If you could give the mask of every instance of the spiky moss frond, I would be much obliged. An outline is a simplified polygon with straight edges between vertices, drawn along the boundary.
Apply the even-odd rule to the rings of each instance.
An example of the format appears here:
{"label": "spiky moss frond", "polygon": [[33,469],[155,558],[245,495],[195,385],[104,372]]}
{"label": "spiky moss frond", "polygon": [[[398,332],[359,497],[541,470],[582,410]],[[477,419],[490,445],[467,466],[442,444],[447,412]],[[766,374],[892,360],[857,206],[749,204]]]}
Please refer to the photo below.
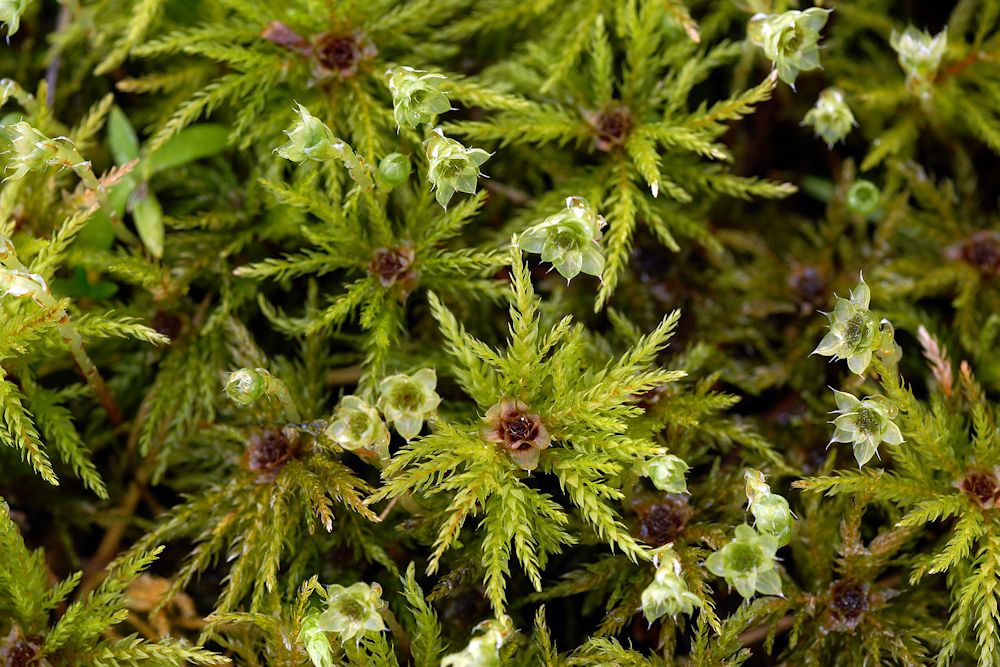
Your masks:
{"label": "spiky moss frond", "polygon": [[[508,398],[519,400],[537,412],[557,445],[541,453],[540,472],[554,477],[566,498],[601,540],[623,551],[632,560],[647,558],[646,550],[629,534],[611,503],[622,497],[619,478],[658,450],[649,437],[628,437],[629,423],[643,412],[630,403],[633,395],[684,376],[682,372],[657,369],[653,361],[666,344],[680,315],[675,312],[619,358],[608,361],[602,368],[581,374],[578,369],[587,347],[581,331],[565,319],[543,338],[539,329],[538,303],[519,250],[511,254],[512,274],[509,338],[506,349],[497,352],[463,332],[452,314],[433,296],[431,304],[460,367],[459,380],[484,412]],[[488,595],[497,615],[506,608],[505,588],[513,556],[538,590],[548,557],[574,541],[565,529],[570,517],[551,493],[541,492],[517,467],[507,451],[482,438],[483,423],[439,423],[434,433],[411,443],[396,455],[385,471],[386,485],[373,496],[373,501],[407,492],[452,495],[447,518],[440,527],[428,569],[436,570],[445,551],[457,542],[465,521],[482,513],[482,562]]]}

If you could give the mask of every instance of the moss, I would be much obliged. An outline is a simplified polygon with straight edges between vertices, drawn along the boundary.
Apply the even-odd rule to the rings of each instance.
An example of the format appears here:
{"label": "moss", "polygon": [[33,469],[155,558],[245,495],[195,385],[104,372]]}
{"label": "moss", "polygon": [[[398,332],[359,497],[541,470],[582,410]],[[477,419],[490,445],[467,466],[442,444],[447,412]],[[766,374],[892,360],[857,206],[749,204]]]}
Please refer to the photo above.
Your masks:
{"label": "moss", "polygon": [[389,665],[862,664],[1000,665],[1000,408],[1000,240],[996,196],[1000,182],[1000,0],[924,3],[884,0],[809,3],[690,0],[382,0],[350,1],[0,0],[0,10],[0,298],[0,663],[59,666],[152,664]]}

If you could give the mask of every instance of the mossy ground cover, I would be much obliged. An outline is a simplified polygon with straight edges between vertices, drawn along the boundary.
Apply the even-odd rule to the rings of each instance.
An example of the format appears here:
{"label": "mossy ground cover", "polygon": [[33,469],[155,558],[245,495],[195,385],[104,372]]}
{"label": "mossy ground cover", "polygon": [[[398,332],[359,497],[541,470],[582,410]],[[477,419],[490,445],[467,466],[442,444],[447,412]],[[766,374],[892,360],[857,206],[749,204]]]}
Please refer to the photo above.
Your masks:
{"label": "mossy ground cover", "polygon": [[0,0],[0,507],[0,663],[9,667],[136,665],[449,666],[1000,665],[1000,217],[1000,1],[572,0],[288,0]]}

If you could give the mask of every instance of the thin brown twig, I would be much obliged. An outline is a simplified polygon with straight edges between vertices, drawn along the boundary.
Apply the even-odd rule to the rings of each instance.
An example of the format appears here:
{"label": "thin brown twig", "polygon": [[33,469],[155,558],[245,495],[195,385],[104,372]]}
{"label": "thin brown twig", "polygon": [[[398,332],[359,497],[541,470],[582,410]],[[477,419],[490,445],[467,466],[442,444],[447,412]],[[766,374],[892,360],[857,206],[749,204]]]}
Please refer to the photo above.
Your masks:
{"label": "thin brown twig", "polygon": [[390,501],[380,514],[378,518],[380,522],[385,520],[399,500],[401,496],[397,495]]}
{"label": "thin brown twig", "polygon": [[[114,521],[108,528],[102,538],[86,569],[86,575],[80,587],[82,593],[88,592],[98,585],[106,575],[105,570],[117,554],[127,525],[127,518],[131,517],[143,495],[143,488],[149,475],[149,469],[153,460],[151,452],[136,472],[127,490],[119,507],[113,512],[116,516]],[[137,445],[141,426],[149,407],[144,405],[132,426],[125,451],[126,467],[132,461]]]}
{"label": "thin brown twig", "polygon": [[484,185],[487,190],[507,198],[512,203],[521,206],[531,203],[532,197],[523,191],[496,181],[492,179],[484,179]]}

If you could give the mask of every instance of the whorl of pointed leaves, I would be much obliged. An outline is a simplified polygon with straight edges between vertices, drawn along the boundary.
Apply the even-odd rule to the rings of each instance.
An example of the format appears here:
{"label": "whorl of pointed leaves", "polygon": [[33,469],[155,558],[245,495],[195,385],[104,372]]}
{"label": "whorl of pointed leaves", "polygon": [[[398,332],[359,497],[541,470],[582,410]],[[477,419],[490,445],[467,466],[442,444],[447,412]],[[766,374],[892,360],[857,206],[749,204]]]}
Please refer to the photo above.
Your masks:
{"label": "whorl of pointed leaves", "polygon": [[389,454],[390,434],[376,408],[357,396],[345,396],[341,400],[325,433],[326,437],[347,451],[367,450],[374,452],[380,460],[388,460]]}
{"label": "whorl of pointed leaves", "polygon": [[155,642],[132,636],[117,639],[106,636],[130,614],[126,604],[128,586],[160,555],[162,547],[121,558],[108,568],[108,575],[95,589],[72,600],[68,599],[80,582],[82,573],[76,572],[60,582],[53,583],[41,550],[29,551],[11,517],[9,505],[0,497],[0,562],[5,564],[0,570],[0,609],[5,621],[12,621],[23,637],[34,637],[33,658],[46,664],[99,665],[127,664],[140,657],[159,664],[182,664],[213,665],[226,663],[225,658],[210,651],[168,638]]}
{"label": "whorl of pointed leaves", "polygon": [[759,593],[766,595],[781,595],[781,579],[775,568],[776,553],[779,546],[778,539],[771,535],[759,533],[749,526],[745,524],[736,527],[734,538],[721,549],[711,554],[704,564],[712,574],[721,577],[743,597],[748,599]]}
{"label": "whorl of pointed leaves", "polygon": [[908,26],[901,34],[894,29],[891,35],[890,42],[893,49],[897,52],[900,65],[906,73],[909,82],[929,82],[936,73],[946,49],[948,40],[947,27],[936,35],[932,36],[927,30],[922,31],[912,26]]}
{"label": "whorl of pointed leaves", "polygon": [[896,409],[889,400],[882,396],[868,397],[861,400],[845,392],[833,390],[836,398],[838,416],[832,422],[836,428],[830,442],[851,443],[858,466],[862,466],[878,453],[878,446],[883,442],[890,445],[899,445],[903,443],[903,437],[898,427],[891,421]]}
{"label": "whorl of pointed leaves", "polygon": [[[373,497],[377,500],[406,493],[451,497],[450,506],[441,519],[428,570],[436,571],[445,552],[459,540],[465,521],[481,514],[478,531],[482,536],[482,558],[487,596],[498,615],[507,607],[506,580],[515,557],[534,587],[541,589],[541,577],[548,559],[574,540],[565,530],[572,512],[592,529],[598,539],[622,551],[632,560],[649,558],[648,552],[629,534],[610,499],[622,497],[608,477],[643,464],[661,452],[648,433],[630,429],[641,412],[628,397],[682,377],[684,373],[657,368],[653,360],[666,344],[679,317],[677,311],[666,317],[655,330],[622,355],[581,373],[579,362],[590,353],[582,329],[566,317],[545,336],[540,329],[538,305],[521,252],[516,247],[511,250],[512,294],[510,337],[504,350],[495,350],[468,334],[436,297],[431,298],[432,308],[455,364],[453,371],[460,386],[485,414],[503,400],[518,399],[542,422],[552,446],[536,449],[537,463],[531,461],[532,474],[553,476],[565,491],[569,508],[527,482],[525,467],[502,438],[484,438],[482,422],[438,419],[433,432],[415,440],[398,452],[385,470],[385,485]],[[511,419],[505,427],[500,414],[494,427],[528,435],[534,427],[530,417]]]}

